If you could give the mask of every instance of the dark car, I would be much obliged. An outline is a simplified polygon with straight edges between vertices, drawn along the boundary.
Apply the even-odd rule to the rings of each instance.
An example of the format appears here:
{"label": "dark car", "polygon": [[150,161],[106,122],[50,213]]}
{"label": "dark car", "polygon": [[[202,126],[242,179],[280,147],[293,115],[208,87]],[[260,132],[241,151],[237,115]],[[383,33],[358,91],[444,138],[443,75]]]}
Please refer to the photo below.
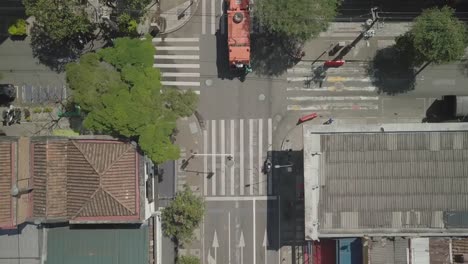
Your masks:
{"label": "dark car", "polygon": [[7,105],[15,100],[16,96],[16,92],[15,87],[11,84],[0,84],[0,105]]}

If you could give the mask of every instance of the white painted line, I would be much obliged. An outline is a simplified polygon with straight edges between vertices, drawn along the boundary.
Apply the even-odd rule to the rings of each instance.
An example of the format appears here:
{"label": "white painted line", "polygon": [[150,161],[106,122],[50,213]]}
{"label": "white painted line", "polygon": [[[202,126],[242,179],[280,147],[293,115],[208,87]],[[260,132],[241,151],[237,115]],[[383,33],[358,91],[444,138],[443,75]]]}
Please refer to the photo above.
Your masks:
{"label": "white painted line", "polygon": [[321,104],[309,105],[305,106],[301,105],[288,105],[287,108],[288,111],[306,111],[304,110],[312,111],[335,110],[378,110],[379,108],[378,104],[372,103],[355,103],[349,102],[351,103],[337,103]]}
{"label": "white painted line", "polygon": [[[234,124],[235,124],[234,120],[230,120],[230,140],[231,138],[230,145],[230,153],[233,153],[236,157],[235,144],[235,135]],[[230,195],[234,195],[234,187],[236,183],[235,182],[235,167],[233,164],[230,169]],[[235,160],[237,159],[235,158],[234,157],[234,161],[237,162],[239,162]]]}
{"label": "white painted line", "polygon": [[202,24],[201,22],[202,26],[202,34],[206,34],[206,1],[209,1],[207,0],[202,0]]}
{"label": "white painted line", "polygon": [[198,64],[164,64],[156,63],[158,64],[153,64],[153,67],[158,68],[184,68],[199,69],[200,67],[200,65]]}
{"label": "white painted line", "polygon": [[249,194],[252,195],[253,195],[253,151],[253,119],[249,119],[249,163]]}
{"label": "white painted line", "polygon": [[164,77],[200,77],[200,73],[192,72],[161,72],[161,76]]}
{"label": "white painted line", "polygon": [[[282,197],[278,196],[278,245],[282,245],[281,240],[281,200],[280,202],[281,198]],[[281,262],[281,250],[278,250],[278,264],[282,263]]]}
{"label": "white painted line", "polygon": [[[216,179],[217,175],[216,170],[216,156],[212,156],[211,161],[212,159],[212,172],[214,172],[214,175],[211,177],[212,181],[212,191],[211,195],[215,196],[216,194]],[[211,136],[212,140],[212,149],[211,153],[216,153],[216,120],[212,120],[211,122],[212,130]]]}
{"label": "white painted line", "polygon": [[[225,187],[226,169],[226,165],[225,163],[226,159],[225,157],[221,157],[221,176],[220,174],[221,180],[221,184],[220,189],[221,187],[220,195],[225,195]],[[225,120],[220,120],[220,135],[221,153],[225,153]]]}
{"label": "white painted line", "polygon": [[199,60],[199,55],[154,55],[154,59],[175,59],[194,60]]}
{"label": "white painted line", "polygon": [[342,101],[349,100],[358,101],[375,100],[379,100],[379,96],[318,96],[314,97],[308,96],[304,96],[302,97],[287,97],[287,100],[296,101]]}
{"label": "white painted line", "polygon": [[211,34],[215,34],[216,29],[215,28],[216,24],[216,20],[215,17],[216,19],[215,15],[216,17],[215,7],[216,2],[215,0],[211,0],[211,11],[209,12],[211,16]]}
{"label": "white painted line", "polygon": [[256,230],[256,211],[255,209],[256,205],[255,200],[251,201],[253,202],[253,262],[251,263],[256,263]]}
{"label": "white painted line", "polygon": [[193,46],[156,46],[156,50],[159,51],[199,51],[199,47]]}
{"label": "white painted line", "polygon": [[289,87],[288,86],[287,91],[296,91],[311,92],[315,92],[340,91],[363,91],[372,92],[376,90],[376,86],[352,87],[340,87],[330,86],[328,87],[314,88],[294,87]]}
{"label": "white painted line", "polygon": [[[368,62],[345,62],[347,63],[342,66],[337,68],[328,68],[328,70],[333,69],[340,69],[354,67],[361,66],[365,66],[369,64]],[[295,65],[298,66],[312,66],[312,63],[307,61],[300,61]],[[316,66],[323,65],[323,62],[317,62],[313,65]]]}
{"label": "white painted line", "polygon": [[[272,120],[270,117],[268,120],[268,151],[271,156],[272,153]],[[272,173],[268,173],[267,179],[268,191],[268,195],[272,195],[273,191]]]}
{"label": "white painted line", "polygon": [[231,218],[230,211],[228,211],[228,263],[230,264],[231,262]]}
{"label": "white painted line", "polygon": [[244,121],[245,120],[241,119],[238,121],[240,122],[239,127],[240,127],[239,132],[239,161],[240,167],[239,171],[240,185],[240,195],[244,195],[244,187],[245,189],[244,180],[244,172],[245,174],[244,167]]}
{"label": "white painted line", "polygon": [[180,81],[161,81],[161,84],[167,86],[200,86],[200,82],[196,82]]}
{"label": "white painted line", "polygon": [[195,94],[200,95],[201,91],[200,93],[200,90],[192,90]]}
{"label": "white painted line", "polygon": [[216,202],[221,201],[254,201],[252,200],[259,201],[276,200],[279,198],[276,196],[210,196],[203,199],[206,201],[212,201]]}
{"label": "white painted line", "polygon": [[153,38],[152,41],[153,43],[164,42],[199,42],[199,38]]}
{"label": "white painted line", "polygon": [[304,77],[287,77],[287,81],[290,82],[308,81],[313,79],[313,77],[311,76],[308,76]]}
{"label": "white painted line", "polygon": [[257,168],[258,180],[258,191],[259,195],[263,195],[264,182],[262,170],[263,149],[263,119],[259,119],[258,122],[258,136],[259,134],[258,141],[258,164]]}
{"label": "white painted line", "polygon": [[375,80],[374,78],[366,77],[359,78],[355,77],[350,77],[334,76],[330,76],[325,79],[326,82],[372,82]]}
{"label": "white painted line", "polygon": [[[206,153],[208,152],[208,135],[207,130],[203,130],[203,152]],[[203,177],[204,189],[204,196],[207,196],[208,194],[208,181],[207,177]],[[204,173],[208,173],[208,158],[209,157],[205,156],[203,158],[204,165],[203,170]],[[209,126],[209,121],[208,124]]]}
{"label": "white painted line", "polygon": [[[357,66],[363,68],[330,68],[326,71],[328,76],[330,76],[330,74],[352,74],[361,73],[366,76],[370,74],[369,73],[367,69],[361,66]],[[311,77],[313,73],[315,69],[316,68],[308,67],[293,67],[295,68],[288,69],[287,72],[289,74],[303,74],[308,73]]]}

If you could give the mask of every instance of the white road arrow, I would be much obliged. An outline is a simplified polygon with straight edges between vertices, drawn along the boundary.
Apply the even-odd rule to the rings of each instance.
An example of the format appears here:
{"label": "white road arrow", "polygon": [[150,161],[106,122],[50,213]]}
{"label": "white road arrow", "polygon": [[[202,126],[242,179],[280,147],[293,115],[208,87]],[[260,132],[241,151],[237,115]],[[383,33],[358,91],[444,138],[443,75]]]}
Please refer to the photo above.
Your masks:
{"label": "white road arrow", "polygon": [[217,263],[217,249],[219,246],[219,244],[217,236],[216,229],[214,232],[214,236],[212,246],[214,249],[214,263]]}
{"label": "white road arrow", "polygon": [[241,262],[239,263],[243,264],[244,257],[243,256],[243,249],[245,246],[245,242],[243,232],[241,231],[239,244],[238,245],[237,247],[241,248],[240,249],[240,258]]}
{"label": "white road arrow", "polygon": [[267,247],[269,246],[267,234],[267,230],[265,228],[265,232],[263,241],[262,246],[264,247],[264,251],[265,255],[264,256],[265,260],[265,264],[267,263]]}

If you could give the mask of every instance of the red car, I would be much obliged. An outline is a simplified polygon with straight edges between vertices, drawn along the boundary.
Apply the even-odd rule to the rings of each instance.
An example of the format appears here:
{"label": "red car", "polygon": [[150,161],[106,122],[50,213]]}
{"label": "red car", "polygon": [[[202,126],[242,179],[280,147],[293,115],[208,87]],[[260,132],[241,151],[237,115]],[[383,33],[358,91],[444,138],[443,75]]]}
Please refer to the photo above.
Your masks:
{"label": "red car", "polygon": [[306,121],[312,120],[313,119],[317,117],[318,116],[317,113],[313,113],[308,115],[303,116],[300,118],[299,119],[297,123],[298,124],[300,124]]}
{"label": "red car", "polygon": [[327,60],[329,61],[325,61],[324,64],[325,67],[339,67],[343,65],[344,65],[345,61],[346,60]]}

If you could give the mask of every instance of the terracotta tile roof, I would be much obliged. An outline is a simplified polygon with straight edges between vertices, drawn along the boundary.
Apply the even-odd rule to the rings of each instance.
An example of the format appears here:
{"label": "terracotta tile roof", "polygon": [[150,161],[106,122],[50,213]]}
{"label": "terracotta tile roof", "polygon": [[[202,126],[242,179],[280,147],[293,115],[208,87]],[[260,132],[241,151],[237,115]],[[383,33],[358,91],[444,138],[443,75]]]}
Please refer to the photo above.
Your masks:
{"label": "terracotta tile roof", "polygon": [[106,217],[112,217],[111,220],[123,220],[129,217],[139,218],[139,201],[137,160],[138,154],[135,148],[130,144],[112,140],[108,141],[96,140],[54,140],[34,143],[34,216],[52,219],[65,219],[78,221],[97,220],[106,220]]}
{"label": "terracotta tile roof", "polygon": [[12,185],[13,173],[13,169],[12,162],[14,161],[13,152],[14,142],[0,142],[0,206],[0,227],[11,227],[14,225],[13,220],[13,211],[11,191]]}

